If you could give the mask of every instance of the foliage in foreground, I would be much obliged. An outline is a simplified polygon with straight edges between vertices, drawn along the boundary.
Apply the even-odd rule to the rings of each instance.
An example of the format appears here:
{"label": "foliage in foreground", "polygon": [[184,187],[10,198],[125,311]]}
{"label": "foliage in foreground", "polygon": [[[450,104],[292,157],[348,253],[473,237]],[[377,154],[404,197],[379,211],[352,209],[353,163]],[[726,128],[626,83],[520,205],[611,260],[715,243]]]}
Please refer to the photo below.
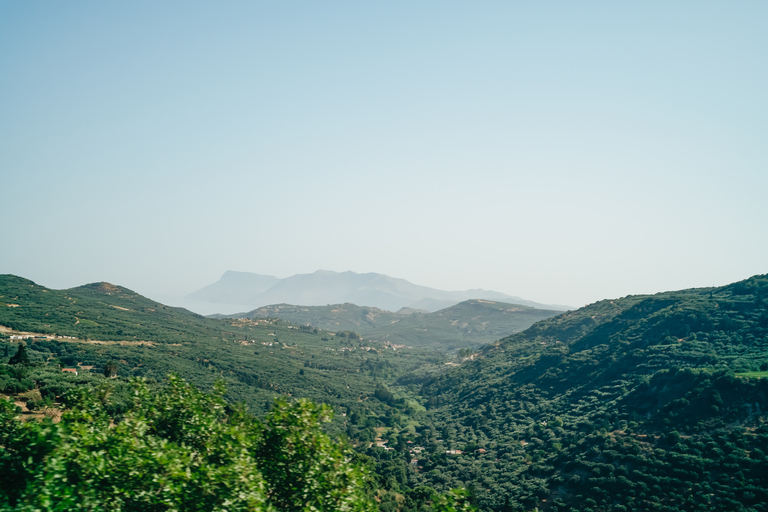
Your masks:
{"label": "foliage in foreground", "polygon": [[165,387],[153,392],[140,380],[134,381],[134,403],[116,426],[104,410],[105,396],[72,392],[73,407],[60,422],[18,422],[12,402],[0,401],[0,504],[1,510],[228,511],[294,511],[317,510],[351,511],[374,510],[376,505],[366,497],[367,469],[353,461],[354,454],[345,446],[334,442],[318,428],[329,419],[330,409],[303,400],[292,403],[278,400],[263,422],[225,403],[221,386],[210,395],[203,393],[174,375]]}

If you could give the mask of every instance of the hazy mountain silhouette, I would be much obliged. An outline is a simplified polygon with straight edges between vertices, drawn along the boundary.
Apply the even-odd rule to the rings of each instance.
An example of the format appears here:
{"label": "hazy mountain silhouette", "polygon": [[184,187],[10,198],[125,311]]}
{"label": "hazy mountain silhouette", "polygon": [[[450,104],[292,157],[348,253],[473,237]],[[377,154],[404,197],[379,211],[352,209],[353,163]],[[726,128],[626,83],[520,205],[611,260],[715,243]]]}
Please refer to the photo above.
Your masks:
{"label": "hazy mountain silhouette", "polygon": [[276,277],[244,272],[227,271],[220,280],[189,295],[189,299],[217,304],[241,304],[253,308],[282,303],[312,306],[347,303],[378,308],[389,311],[397,311],[405,307],[433,312],[469,299],[499,300],[538,308],[565,310],[569,307],[540,304],[491,290],[475,289],[463,291],[446,291],[417,285],[405,280],[375,273],[338,272],[319,270],[310,274],[298,274],[282,279]]}
{"label": "hazy mountain silhouette", "polygon": [[245,272],[227,271],[218,281],[186,296],[190,299],[216,303],[248,304],[256,300],[261,295],[282,280],[276,277]]}

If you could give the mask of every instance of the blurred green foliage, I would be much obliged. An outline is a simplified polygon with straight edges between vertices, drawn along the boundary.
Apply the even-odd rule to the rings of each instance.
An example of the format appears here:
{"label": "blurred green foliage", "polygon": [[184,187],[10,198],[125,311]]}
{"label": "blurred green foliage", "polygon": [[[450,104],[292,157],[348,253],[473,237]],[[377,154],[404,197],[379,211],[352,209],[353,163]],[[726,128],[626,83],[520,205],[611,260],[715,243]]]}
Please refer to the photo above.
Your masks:
{"label": "blurred green foliage", "polygon": [[70,391],[68,400],[73,408],[65,413],[61,422],[18,422],[11,402],[0,401],[0,475],[0,507],[5,510],[239,511],[273,510],[288,511],[359,511],[376,509],[366,493],[367,469],[351,461],[351,448],[332,440],[318,428],[329,419],[330,409],[304,401],[278,401],[262,422],[238,408],[229,406],[223,399],[223,386],[217,386],[213,394],[203,393],[174,375],[165,386],[152,390],[139,379],[132,382],[133,402],[118,423],[114,425],[101,400],[81,387]]}

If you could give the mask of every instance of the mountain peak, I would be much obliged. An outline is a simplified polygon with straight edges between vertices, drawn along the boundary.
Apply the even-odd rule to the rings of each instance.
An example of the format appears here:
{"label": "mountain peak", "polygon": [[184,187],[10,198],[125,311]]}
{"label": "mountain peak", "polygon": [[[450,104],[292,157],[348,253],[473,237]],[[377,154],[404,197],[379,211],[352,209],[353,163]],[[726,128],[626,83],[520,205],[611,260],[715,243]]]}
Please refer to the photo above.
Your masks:
{"label": "mountain peak", "polygon": [[97,282],[95,283],[91,283],[77,287],[76,289],[93,291],[105,294],[128,293],[134,293],[126,288],[121,286],[112,284],[107,282]]}

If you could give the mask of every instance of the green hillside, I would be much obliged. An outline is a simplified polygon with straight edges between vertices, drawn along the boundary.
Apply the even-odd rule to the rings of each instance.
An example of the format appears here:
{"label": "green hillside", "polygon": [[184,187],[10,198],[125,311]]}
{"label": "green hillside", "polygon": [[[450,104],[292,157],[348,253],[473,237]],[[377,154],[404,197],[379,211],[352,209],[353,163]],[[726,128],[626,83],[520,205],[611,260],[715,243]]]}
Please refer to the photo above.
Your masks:
{"label": "green hillside", "polygon": [[16,276],[0,276],[0,349],[0,357],[14,355],[21,340],[10,338],[30,332],[34,336],[25,340],[31,361],[48,365],[29,369],[45,396],[49,387],[52,398],[60,388],[61,372],[53,379],[50,368],[67,367],[92,367],[98,373],[110,362],[117,364],[120,377],[142,376],[161,381],[171,371],[208,390],[220,377],[227,383],[229,400],[246,402],[254,411],[263,411],[277,394],[308,398],[333,405],[341,412],[382,413],[385,406],[369,399],[382,379],[390,381],[420,367],[443,363],[442,354],[421,350],[397,350],[351,335],[339,336],[313,328],[303,328],[278,320],[218,320],[206,318],[183,309],[169,307],[150,300],[122,287],[100,283],[64,290],[51,290]]}
{"label": "green hillside", "polygon": [[10,275],[0,275],[0,324],[15,330],[24,330],[39,333],[72,336],[82,339],[102,339],[126,341],[138,341],[145,339],[157,343],[173,343],[182,342],[196,336],[215,336],[221,339],[230,339],[242,338],[241,333],[181,308],[169,307],[146,298],[128,289],[107,283],[95,283],[66,290],[51,290],[19,277]]}
{"label": "green hillside", "polygon": [[461,349],[474,349],[513,333],[520,332],[540,320],[557,315],[560,311],[539,309],[496,301],[478,300],[469,300],[433,313],[410,310],[394,312],[351,304],[341,304],[325,306],[298,306],[283,304],[263,307],[243,315],[231,315],[252,318],[279,318],[301,325],[309,325],[331,331],[354,331],[368,338],[396,345],[430,348],[446,351]]}
{"label": "green hillside", "polygon": [[[484,509],[597,510],[768,510],[768,382],[765,378],[768,361],[768,276],[758,276],[721,288],[689,290],[603,301],[541,322],[482,351],[475,360],[443,374],[424,377],[421,394],[431,407],[430,418],[440,442],[421,461],[417,481],[440,489],[464,484],[472,489],[477,503]],[[462,450],[463,455],[445,456],[448,449]]]}

